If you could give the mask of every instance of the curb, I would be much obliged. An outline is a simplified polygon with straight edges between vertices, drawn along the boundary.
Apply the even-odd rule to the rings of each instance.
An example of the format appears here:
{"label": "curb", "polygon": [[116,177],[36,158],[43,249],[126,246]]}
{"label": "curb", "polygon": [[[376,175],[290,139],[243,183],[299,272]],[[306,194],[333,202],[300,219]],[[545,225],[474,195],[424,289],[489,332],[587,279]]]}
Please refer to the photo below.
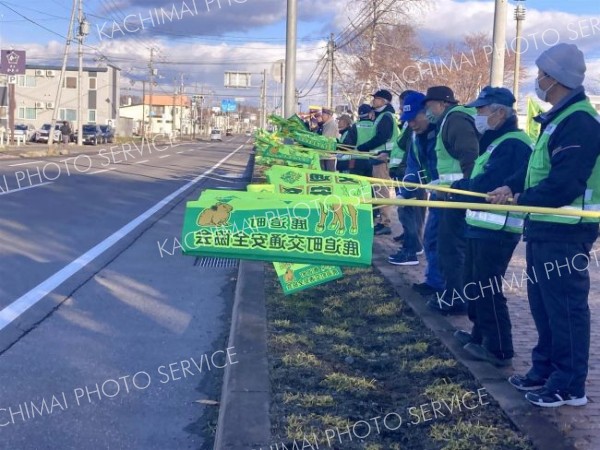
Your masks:
{"label": "curb", "polygon": [[469,359],[469,355],[465,352],[453,336],[454,326],[442,316],[428,308],[420,295],[412,290],[407,279],[398,273],[394,266],[388,264],[385,257],[387,249],[377,239],[374,244],[373,265],[394,288],[400,296],[423,322],[450,351],[459,362],[466,367],[477,380],[492,396],[515,426],[528,437],[536,448],[542,450],[576,450],[571,441],[558,430],[555,425],[546,418],[536,413],[534,407],[524,399],[523,395],[510,386],[506,379],[513,373],[511,369],[499,369],[487,363]]}
{"label": "curb", "polygon": [[264,263],[241,260],[239,266],[228,346],[235,349],[239,364],[227,365],[224,374],[218,421],[213,450],[247,450],[253,448],[268,447],[270,440],[270,394],[269,369],[267,355],[267,328],[264,286]]}

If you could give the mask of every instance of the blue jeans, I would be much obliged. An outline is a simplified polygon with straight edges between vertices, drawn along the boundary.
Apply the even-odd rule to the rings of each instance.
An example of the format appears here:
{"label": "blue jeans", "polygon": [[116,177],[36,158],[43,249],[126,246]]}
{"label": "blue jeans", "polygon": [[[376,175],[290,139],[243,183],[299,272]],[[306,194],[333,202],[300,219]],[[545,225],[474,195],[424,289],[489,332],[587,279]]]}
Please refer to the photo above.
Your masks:
{"label": "blue jeans", "polygon": [[[428,208],[428,214],[424,231],[424,248],[427,261],[427,267],[425,273],[425,282],[429,285],[438,290],[443,291],[445,286],[445,282],[440,270],[437,247],[438,239],[438,232],[440,208]],[[430,197],[432,201],[436,199],[435,194]]]}
{"label": "blue jeans", "polygon": [[[414,255],[423,249],[423,233],[425,213],[426,208],[411,206],[398,207],[398,216],[399,220],[402,225],[404,233],[404,239],[402,249],[404,252],[410,255]],[[423,200],[427,197],[423,190],[418,190],[415,199],[419,200]]]}

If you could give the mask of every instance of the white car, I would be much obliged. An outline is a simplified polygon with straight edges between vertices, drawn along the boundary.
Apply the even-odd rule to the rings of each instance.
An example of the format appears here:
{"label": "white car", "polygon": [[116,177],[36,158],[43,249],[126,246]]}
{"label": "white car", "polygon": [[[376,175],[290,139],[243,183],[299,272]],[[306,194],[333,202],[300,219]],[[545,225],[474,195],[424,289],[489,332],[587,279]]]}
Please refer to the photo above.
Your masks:
{"label": "white car", "polygon": [[[36,131],[35,136],[35,142],[48,142],[49,132],[51,128],[51,124],[44,124],[40,129]],[[55,124],[54,136],[53,141],[57,143],[61,142],[62,138],[62,134],[60,130],[60,124]]]}
{"label": "white car", "polygon": [[250,130],[246,130],[245,132],[245,136],[247,137],[251,137],[252,136],[252,132]]}
{"label": "white car", "polygon": [[222,135],[220,130],[218,129],[214,129],[211,131],[210,140],[213,141],[222,141]]}
{"label": "white car", "polygon": [[26,142],[27,141],[33,140],[36,130],[34,126],[30,124],[16,124],[15,127],[14,134],[15,138],[18,136],[24,136]]}

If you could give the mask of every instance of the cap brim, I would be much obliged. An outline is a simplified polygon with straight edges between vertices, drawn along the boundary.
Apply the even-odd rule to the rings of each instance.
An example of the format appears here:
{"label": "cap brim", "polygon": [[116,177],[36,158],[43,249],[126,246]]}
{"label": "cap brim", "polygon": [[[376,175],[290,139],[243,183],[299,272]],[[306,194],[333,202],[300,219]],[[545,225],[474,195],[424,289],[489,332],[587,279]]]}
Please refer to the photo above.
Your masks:
{"label": "cap brim", "polygon": [[429,101],[441,101],[449,103],[457,104],[459,102],[455,100],[452,100],[442,99],[435,97],[425,97],[423,101],[423,105],[424,104]]}
{"label": "cap brim", "polygon": [[407,113],[403,113],[400,118],[401,121],[405,122],[413,120],[423,111],[421,109],[420,111]]}
{"label": "cap brim", "polygon": [[464,106],[467,107],[472,108],[476,108],[486,106],[491,104],[492,102],[482,99],[476,99],[476,100]]}

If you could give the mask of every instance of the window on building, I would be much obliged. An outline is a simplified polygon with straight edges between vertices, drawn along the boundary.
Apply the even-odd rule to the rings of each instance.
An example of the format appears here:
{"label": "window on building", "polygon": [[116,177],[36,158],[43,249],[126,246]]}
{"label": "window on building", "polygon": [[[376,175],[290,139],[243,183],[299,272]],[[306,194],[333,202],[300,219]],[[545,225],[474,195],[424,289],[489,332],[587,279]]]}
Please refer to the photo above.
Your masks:
{"label": "window on building", "polygon": [[18,118],[22,120],[33,120],[37,119],[37,113],[36,108],[23,107],[19,107],[18,110]]}
{"label": "window on building", "polygon": [[76,89],[77,87],[77,77],[69,77],[67,76],[63,84],[63,87],[65,87],[68,89]]}
{"label": "window on building", "polygon": [[59,112],[59,120],[76,121],[77,119],[77,110],[75,109],[60,109]]}
{"label": "window on building", "polygon": [[92,90],[96,90],[97,88],[97,79],[95,78],[89,78],[89,89]]}
{"label": "window on building", "polygon": [[19,75],[17,78],[17,85],[21,87],[36,87],[36,77],[31,75]]}
{"label": "window on building", "polygon": [[91,110],[89,111],[88,112],[88,122],[91,123],[96,123],[96,112],[95,110]]}

